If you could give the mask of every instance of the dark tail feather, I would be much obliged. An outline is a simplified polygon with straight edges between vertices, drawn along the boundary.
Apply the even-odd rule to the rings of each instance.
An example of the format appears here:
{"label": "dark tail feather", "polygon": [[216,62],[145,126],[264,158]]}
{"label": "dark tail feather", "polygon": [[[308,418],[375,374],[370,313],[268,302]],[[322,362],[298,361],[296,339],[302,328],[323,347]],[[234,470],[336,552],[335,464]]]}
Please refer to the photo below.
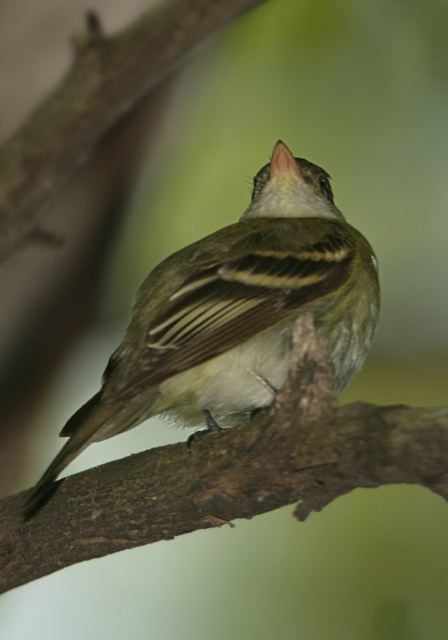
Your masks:
{"label": "dark tail feather", "polygon": [[100,402],[102,390],[100,390],[74,413],[65,424],[59,435],[62,437],[72,437],[78,430],[91,416],[96,406]]}
{"label": "dark tail feather", "polygon": [[74,437],[69,440],[62,448],[34,487],[30,491],[27,497],[24,510],[24,516],[26,520],[33,516],[49,499],[57,489],[60,483],[55,482],[58,476],[69,463],[84,449],[90,444],[95,434],[86,433],[82,439]]}
{"label": "dark tail feather", "polygon": [[114,411],[112,406],[97,404],[98,396],[98,393],[76,413],[69,421],[63,430],[64,435],[72,434],[70,438],[61,449],[37,483],[30,491],[26,501],[24,512],[26,520],[37,512],[49,499],[59,485],[54,482],[58,476],[72,460],[80,454],[89,444],[97,439],[99,430],[110,418]]}

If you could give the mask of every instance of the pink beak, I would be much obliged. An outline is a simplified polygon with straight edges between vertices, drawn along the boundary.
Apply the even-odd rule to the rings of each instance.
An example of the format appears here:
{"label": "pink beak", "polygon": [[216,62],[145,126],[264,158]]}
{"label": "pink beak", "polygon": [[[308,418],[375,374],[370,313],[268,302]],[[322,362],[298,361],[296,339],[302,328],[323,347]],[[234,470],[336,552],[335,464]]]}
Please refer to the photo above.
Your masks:
{"label": "pink beak", "polygon": [[272,155],[270,165],[270,177],[279,176],[286,176],[287,174],[299,176],[300,175],[298,165],[292,153],[285,143],[284,144],[280,139],[275,145]]}

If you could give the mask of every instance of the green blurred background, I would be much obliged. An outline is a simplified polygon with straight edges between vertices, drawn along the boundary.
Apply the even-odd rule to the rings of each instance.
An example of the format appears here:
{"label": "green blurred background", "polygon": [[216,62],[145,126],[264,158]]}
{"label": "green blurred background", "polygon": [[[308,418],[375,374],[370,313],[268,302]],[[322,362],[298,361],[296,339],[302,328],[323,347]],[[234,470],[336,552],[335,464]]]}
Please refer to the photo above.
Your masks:
{"label": "green blurred background", "polygon": [[[175,83],[152,148],[142,162],[138,180],[107,272],[99,319],[58,372],[27,444],[30,460],[17,489],[30,485],[60,445],[56,435],[68,415],[96,389],[101,372],[125,325],[134,290],[149,269],[170,252],[238,218],[250,198],[250,179],[266,161],[275,141],[281,137],[297,154],[325,167],[332,176],[336,203],[373,244],[380,262],[383,306],[377,338],[366,366],[343,395],[343,401],[358,399],[384,404],[438,405],[448,403],[447,189],[448,7],[446,1],[391,0],[361,1],[271,0],[198,50]],[[291,507],[230,527],[201,532],[72,567],[1,597],[0,604],[0,637],[5,640],[75,638],[202,640],[219,639],[382,640],[440,640],[448,638],[448,507],[440,498],[420,488],[402,486],[354,491],[301,524],[293,520]],[[69,470],[74,471],[138,450],[185,438],[186,434],[156,421],[88,450]]]}

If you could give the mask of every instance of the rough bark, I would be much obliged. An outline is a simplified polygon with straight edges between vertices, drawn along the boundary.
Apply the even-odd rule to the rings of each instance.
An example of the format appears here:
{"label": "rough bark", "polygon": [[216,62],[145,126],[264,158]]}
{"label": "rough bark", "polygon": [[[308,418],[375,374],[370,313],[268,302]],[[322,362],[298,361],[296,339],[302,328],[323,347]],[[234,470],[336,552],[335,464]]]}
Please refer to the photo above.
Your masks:
{"label": "rough bark", "polygon": [[259,4],[263,0],[163,0],[118,35],[106,37],[96,16],[90,12],[87,17],[86,32],[74,39],[74,62],[64,80],[47,100],[39,106],[22,127],[0,150],[0,263],[26,243],[35,241],[53,243],[52,234],[41,229],[40,222],[44,206],[108,130],[166,76],[192,48],[235,17]]}
{"label": "rough bark", "polygon": [[324,352],[310,318],[297,325],[294,341],[294,365],[285,386],[279,393],[273,406],[249,422],[228,431],[196,439],[191,447],[183,443],[151,450],[71,476],[62,482],[48,504],[27,523],[23,519],[24,492],[0,502],[0,591],[5,591],[74,563],[201,529],[220,526],[239,518],[248,518],[290,504],[297,504],[296,515],[302,521],[313,511],[318,511],[334,499],[358,487],[373,487],[393,483],[420,484],[448,499],[448,407],[430,408],[413,408],[405,406],[376,406],[360,402],[339,407],[330,390],[331,377]]}

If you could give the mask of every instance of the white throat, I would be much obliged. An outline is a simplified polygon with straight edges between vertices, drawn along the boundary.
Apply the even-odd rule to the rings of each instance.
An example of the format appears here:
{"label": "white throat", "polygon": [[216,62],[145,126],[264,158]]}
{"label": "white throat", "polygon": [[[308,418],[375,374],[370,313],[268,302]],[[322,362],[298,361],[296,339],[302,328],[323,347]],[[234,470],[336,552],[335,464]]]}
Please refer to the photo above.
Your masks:
{"label": "white throat", "polygon": [[273,181],[265,186],[259,196],[252,202],[244,213],[242,218],[263,217],[317,217],[343,219],[343,214],[336,206],[322,197],[315,194],[311,187],[302,181],[294,180],[279,184]]}

